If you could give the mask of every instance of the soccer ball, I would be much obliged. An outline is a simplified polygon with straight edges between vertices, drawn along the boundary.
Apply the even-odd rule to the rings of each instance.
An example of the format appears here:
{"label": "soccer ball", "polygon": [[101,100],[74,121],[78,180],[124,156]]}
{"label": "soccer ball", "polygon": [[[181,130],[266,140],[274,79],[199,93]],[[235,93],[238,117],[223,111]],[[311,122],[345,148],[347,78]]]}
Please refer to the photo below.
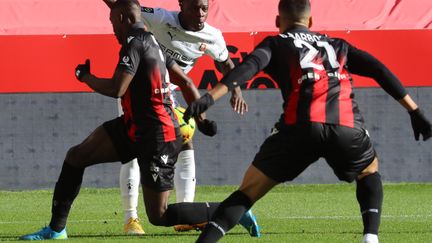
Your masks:
{"label": "soccer ball", "polygon": [[195,121],[192,117],[189,121],[189,123],[186,123],[183,119],[185,108],[177,106],[174,110],[178,120],[180,128],[180,131],[182,135],[183,140],[183,144],[185,144],[191,140],[194,134],[196,125],[195,122]]}

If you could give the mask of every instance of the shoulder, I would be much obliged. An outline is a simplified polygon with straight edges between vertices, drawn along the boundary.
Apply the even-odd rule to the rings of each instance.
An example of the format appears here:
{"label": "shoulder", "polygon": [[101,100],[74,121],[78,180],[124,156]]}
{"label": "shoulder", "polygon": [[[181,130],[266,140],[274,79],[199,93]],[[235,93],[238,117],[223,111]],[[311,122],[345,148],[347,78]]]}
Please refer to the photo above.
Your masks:
{"label": "shoulder", "polygon": [[128,36],[125,41],[123,46],[128,48],[131,49],[139,49],[145,47],[145,46],[154,44],[156,41],[151,33],[143,30],[135,33]]}
{"label": "shoulder", "polygon": [[214,39],[223,40],[224,40],[224,38],[221,30],[205,22],[204,24],[204,28],[198,32],[204,33],[204,34],[212,36]]}
{"label": "shoulder", "polygon": [[286,36],[282,34],[277,34],[279,35],[269,36],[265,37],[258,45],[259,46],[267,46],[271,47],[272,46],[277,45],[277,43],[287,38]]}
{"label": "shoulder", "polygon": [[346,49],[350,50],[353,47],[349,42],[342,38],[334,38],[326,36],[328,37],[325,40],[333,46],[338,48],[339,49],[346,50]]}

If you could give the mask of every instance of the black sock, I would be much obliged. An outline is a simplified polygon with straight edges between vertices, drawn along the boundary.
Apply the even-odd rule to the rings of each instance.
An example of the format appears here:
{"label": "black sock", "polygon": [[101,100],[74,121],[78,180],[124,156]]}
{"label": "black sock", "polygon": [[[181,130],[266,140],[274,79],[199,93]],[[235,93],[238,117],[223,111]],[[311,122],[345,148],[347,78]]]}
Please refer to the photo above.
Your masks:
{"label": "black sock", "polygon": [[216,242],[224,236],[224,234],[234,227],[238,222],[244,213],[251,208],[252,204],[250,200],[242,191],[236,191],[223,201],[217,209],[214,215],[209,223],[205,228],[199,237],[197,241],[201,243],[208,242]]}
{"label": "black sock", "polygon": [[64,163],[58,180],[55,187],[54,192],[52,204],[52,215],[51,220],[49,225],[54,231],[59,232],[65,228],[68,215],[72,204],[79,192],[81,185],[84,172],[84,168],[76,168],[66,163]]}
{"label": "black sock", "polygon": [[168,205],[166,212],[166,217],[167,221],[165,226],[170,226],[182,224],[187,224],[192,225],[207,222],[210,220],[220,203],[208,203],[204,202],[200,203],[198,202],[194,203],[188,202],[178,203]]}
{"label": "black sock", "polygon": [[363,234],[369,233],[372,234],[378,234],[380,222],[381,211],[383,199],[383,189],[380,174],[376,172],[361,179],[357,181],[357,187],[356,194],[358,202],[359,202],[362,216],[364,229]]}

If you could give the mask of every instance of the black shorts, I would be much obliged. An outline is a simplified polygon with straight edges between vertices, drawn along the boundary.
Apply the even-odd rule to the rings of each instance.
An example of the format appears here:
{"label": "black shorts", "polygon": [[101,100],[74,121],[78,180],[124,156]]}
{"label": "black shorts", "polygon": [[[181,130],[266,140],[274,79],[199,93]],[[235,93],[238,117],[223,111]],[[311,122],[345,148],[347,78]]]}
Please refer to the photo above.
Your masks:
{"label": "black shorts", "polygon": [[264,141],[252,164],[269,177],[279,182],[291,181],[304,171],[308,166],[323,157],[340,180],[351,182],[373,161],[376,155],[375,151],[366,130],[361,128],[352,128],[329,124],[314,123],[310,124],[288,126],[273,134]]}
{"label": "black shorts", "polygon": [[118,118],[105,122],[103,126],[109,135],[114,146],[122,163],[126,163],[135,158],[137,158],[140,169],[142,185],[157,191],[165,191],[173,189],[173,183],[175,164],[177,160],[177,157],[182,145],[182,141],[181,136],[178,136],[176,140],[169,142],[157,141],[153,138],[149,138],[148,140],[137,142],[131,141],[127,134],[127,130],[122,117],[118,117]]}

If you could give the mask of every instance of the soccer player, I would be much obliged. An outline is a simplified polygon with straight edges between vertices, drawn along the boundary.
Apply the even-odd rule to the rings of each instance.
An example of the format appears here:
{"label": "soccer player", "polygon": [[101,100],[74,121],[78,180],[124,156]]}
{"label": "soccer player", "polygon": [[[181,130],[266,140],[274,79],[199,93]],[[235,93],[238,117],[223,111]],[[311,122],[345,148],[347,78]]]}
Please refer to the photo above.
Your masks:
{"label": "soccer player", "polygon": [[143,182],[147,209],[154,213],[149,213],[150,220],[160,220],[167,201],[167,190],[171,186],[175,160],[181,144],[177,122],[175,118],[168,87],[170,81],[165,65],[173,71],[171,75],[181,77],[172,81],[181,80],[180,85],[187,101],[199,97],[198,91],[173,60],[168,59],[165,64],[164,56],[152,34],[144,31],[144,26],[140,16],[140,6],[131,2],[123,1],[113,7],[110,14],[110,18],[116,38],[122,46],[118,63],[112,79],[99,78],[91,74],[89,60],[84,64],[78,65],[75,73],[78,80],[85,83],[95,91],[103,95],[116,98],[121,96],[121,103],[124,111],[124,115],[105,123],[97,128],[80,144],[69,149],[64,162],[61,173],[55,187],[52,206],[52,217],[49,226],[36,233],[21,237],[26,240],[47,239],[60,239],[67,238],[65,227],[67,218],[71,205],[79,191],[85,168],[93,164],[120,161],[126,161],[133,156],[138,157],[141,171],[144,175]]}
{"label": "soccer player", "polygon": [[[209,8],[209,4],[208,0],[179,0],[180,12],[176,11],[169,11],[162,8],[156,8],[142,7],[141,10],[143,20],[148,30],[154,34],[162,49],[162,51],[175,60],[181,68],[186,74],[192,69],[194,65],[201,56],[207,55],[214,59],[219,65],[224,74],[235,66],[229,56],[225,41],[220,30],[216,29],[205,22],[207,18]],[[138,218],[137,208],[139,195],[139,185],[140,175],[136,159],[130,162],[122,164],[119,179],[123,205],[125,226],[124,231],[128,234],[143,234],[144,230],[140,224]],[[194,202],[196,182],[195,171],[195,159],[192,141],[191,141],[182,146],[175,169],[174,181],[177,202]],[[241,89],[238,87],[233,90],[230,102],[234,110],[240,114],[247,112],[248,107],[242,96]],[[191,230],[190,226],[180,225],[175,227],[176,230],[180,231]],[[118,0],[103,0],[109,7]],[[173,94],[177,86],[171,84],[170,88]],[[197,123],[199,130],[201,125]],[[175,106],[180,105],[175,102]]]}
{"label": "soccer player", "polygon": [[378,60],[366,52],[358,49],[344,40],[330,37],[308,30],[312,23],[309,0],[280,0],[278,7],[279,14],[276,18],[276,25],[279,29],[280,35],[265,38],[242,63],[226,75],[213,89],[189,106],[185,113],[186,120],[191,116],[196,116],[208,109],[214,102],[234,87],[248,80],[263,69],[278,83],[282,94],[284,111],[277,125],[277,130],[265,140],[245,174],[239,189],[222,202],[209,223],[198,238],[197,242],[216,242],[236,224],[242,214],[276,185],[295,178],[311,164],[323,157],[340,180],[349,182],[356,181],[356,194],[363,220],[363,243],[377,243],[383,197],[383,189],[378,167],[377,156],[364,125],[363,119],[353,96],[351,73],[373,78],[384,90],[401,104],[409,113],[416,141],[422,135],[424,140],[431,138],[431,124],[408,94],[402,84],[389,69]]}

